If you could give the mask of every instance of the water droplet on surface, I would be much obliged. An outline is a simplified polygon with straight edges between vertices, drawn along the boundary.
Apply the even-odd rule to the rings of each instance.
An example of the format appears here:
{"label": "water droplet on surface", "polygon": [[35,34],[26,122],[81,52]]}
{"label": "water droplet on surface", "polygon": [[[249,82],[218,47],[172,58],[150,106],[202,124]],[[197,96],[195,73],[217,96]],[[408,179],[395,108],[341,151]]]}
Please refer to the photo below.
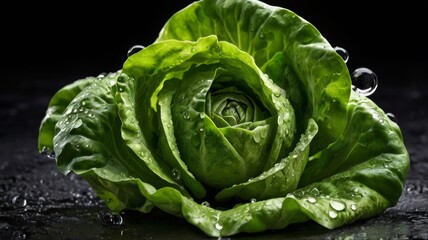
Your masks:
{"label": "water droplet on surface", "polygon": [[312,197],[309,197],[307,198],[308,202],[312,203],[316,203],[317,202],[316,198]]}
{"label": "water droplet on surface", "polygon": [[357,205],[356,204],[352,204],[351,206],[351,210],[355,211],[356,209],[357,211]]}
{"label": "water droplet on surface", "polygon": [[204,131],[204,128],[200,128],[199,131],[202,132]]}
{"label": "water droplet on surface", "polygon": [[112,226],[119,226],[123,224],[123,219],[121,215],[116,213],[112,213],[103,211],[98,214],[99,221],[100,220],[103,225]]}
{"label": "water droplet on surface", "polygon": [[55,155],[56,157],[55,152],[50,152],[52,153],[47,154],[47,157],[50,159],[55,159]]}
{"label": "water droplet on surface", "polygon": [[250,202],[253,203],[254,203],[258,200],[255,198],[251,198]]}
{"label": "water droplet on surface", "polygon": [[376,74],[371,70],[367,68],[362,67],[354,70],[355,71],[351,74],[352,86],[352,90],[359,94],[364,96],[368,96],[374,93],[376,90],[378,86],[378,80]]}
{"label": "water droplet on surface", "polygon": [[206,207],[210,207],[210,203],[207,201],[205,201],[201,203],[201,205]]}
{"label": "water droplet on surface", "polygon": [[334,218],[333,219],[337,217],[337,212],[335,211],[330,210],[328,213],[328,216],[329,214],[330,218]]}
{"label": "water droplet on surface", "polygon": [[21,208],[26,206],[27,205],[27,201],[26,198],[20,195],[18,195],[14,196],[11,200],[11,204],[15,207]]}
{"label": "water droplet on surface", "polygon": [[129,49],[127,53],[128,58],[129,57],[143,49],[144,49],[144,46],[140,45],[135,45],[130,48]]}
{"label": "water droplet on surface", "polygon": [[391,121],[392,119],[392,121],[397,123],[397,119],[395,115],[392,113],[386,113],[386,114]]}
{"label": "water droplet on surface", "polygon": [[342,201],[332,200],[330,203],[330,205],[333,209],[337,211],[341,211],[345,209],[346,206],[345,203],[341,202]]}
{"label": "water droplet on surface", "polygon": [[349,60],[349,55],[346,49],[345,49],[341,47],[337,46],[333,49],[341,56],[345,63]]}
{"label": "water droplet on surface", "polygon": [[175,181],[179,181],[181,176],[181,173],[179,169],[175,168],[173,168],[172,171],[172,176]]}
{"label": "water droplet on surface", "polygon": [[217,230],[221,230],[223,227],[224,226],[219,223],[217,223],[216,222],[215,227]]}

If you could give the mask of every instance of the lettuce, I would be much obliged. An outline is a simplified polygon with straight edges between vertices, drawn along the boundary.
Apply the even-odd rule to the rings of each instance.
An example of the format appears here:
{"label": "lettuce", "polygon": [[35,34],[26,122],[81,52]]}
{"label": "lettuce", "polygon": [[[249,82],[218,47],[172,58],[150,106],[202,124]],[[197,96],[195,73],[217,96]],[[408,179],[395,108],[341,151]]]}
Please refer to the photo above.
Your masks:
{"label": "lettuce", "polygon": [[368,98],[352,91],[350,75],[343,59],[313,25],[290,10],[273,6],[254,0],[201,0],[193,3],[173,15],[166,23],[153,43],[129,57],[118,71],[95,77],[80,79],[61,89],[53,96],[40,126],[38,145],[38,151],[53,151],[58,169],[65,174],[73,172],[82,176],[111,210],[117,212],[127,209],[148,213],[155,207],[177,217],[182,217],[209,236],[229,236],[242,232],[259,232],[271,229],[282,229],[291,224],[313,220],[326,228],[333,229],[380,214],[388,208],[395,205],[400,197],[409,167],[409,158],[399,126],[388,118],[384,111]]}

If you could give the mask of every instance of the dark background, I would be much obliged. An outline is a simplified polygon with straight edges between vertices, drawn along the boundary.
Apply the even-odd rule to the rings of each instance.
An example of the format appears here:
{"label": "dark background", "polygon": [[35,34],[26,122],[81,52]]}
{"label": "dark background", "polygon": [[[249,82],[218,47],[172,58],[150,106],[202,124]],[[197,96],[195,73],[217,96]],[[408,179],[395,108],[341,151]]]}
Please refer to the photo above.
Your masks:
{"label": "dark background", "polygon": [[[105,210],[103,205],[85,182],[75,175],[62,176],[52,160],[36,153],[38,128],[52,95],[62,87],[78,79],[120,69],[127,56],[128,49],[135,44],[147,46],[154,41],[163,25],[172,14],[194,1],[188,0],[163,0],[130,4],[123,1],[103,4],[70,2],[44,3],[39,1],[27,3],[16,1],[1,7],[0,22],[1,31],[0,98],[0,239],[158,239],[178,239],[208,239],[203,234],[182,220],[168,217],[157,212],[147,218],[124,214],[124,225],[116,227],[104,223],[105,217],[99,213]],[[410,155],[411,166],[402,197],[397,205],[378,217],[339,229],[330,231],[311,223],[282,231],[236,236],[248,239],[265,239],[267,235],[272,239],[347,239],[428,239],[428,180],[425,175],[428,170],[428,90],[428,40],[425,36],[428,28],[428,0],[393,1],[382,3],[373,1],[265,0],[266,3],[290,9],[313,24],[332,45],[345,48],[351,57],[347,63],[350,72],[359,67],[368,67],[378,75],[379,87],[371,97],[382,109],[395,115],[400,126]],[[26,199],[26,204],[11,204],[14,199]]]}
{"label": "dark background", "polygon": [[[191,3],[190,0],[165,0],[134,4],[118,2],[91,5],[68,2],[59,4],[25,3],[15,2],[3,11],[10,12],[10,16],[2,15],[2,66],[3,84],[12,82],[15,87],[0,90],[2,92],[27,90],[32,91],[34,85],[47,84],[57,87],[79,78],[120,69],[125,60],[128,49],[135,44],[148,45],[154,41],[159,31],[168,18],[175,12]],[[390,1],[384,4],[366,0],[360,1],[265,0],[269,4],[284,7],[292,10],[312,23],[328,39],[332,46],[341,46],[349,52],[350,58],[348,65],[350,69],[362,66],[370,68],[378,75],[380,86],[388,84],[416,85],[427,77],[428,38],[424,36],[428,28],[427,20],[428,0]]]}

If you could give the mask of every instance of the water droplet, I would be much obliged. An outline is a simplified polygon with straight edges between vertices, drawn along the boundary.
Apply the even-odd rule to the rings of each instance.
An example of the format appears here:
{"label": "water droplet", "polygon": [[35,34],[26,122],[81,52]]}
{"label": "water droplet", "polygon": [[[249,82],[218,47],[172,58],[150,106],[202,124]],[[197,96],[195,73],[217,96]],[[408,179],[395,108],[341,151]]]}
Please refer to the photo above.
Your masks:
{"label": "water droplet", "polygon": [[346,206],[345,203],[341,202],[342,201],[332,200],[330,203],[330,205],[333,209],[337,211],[341,211],[345,209]]}
{"label": "water droplet", "polygon": [[95,78],[100,79],[105,78],[107,74],[103,72],[104,73],[101,73]]}
{"label": "water droplet", "polygon": [[47,157],[50,159],[55,159],[56,155],[55,156],[55,152],[52,152],[48,154],[47,153]]}
{"label": "water droplet", "polygon": [[258,200],[255,198],[251,198],[250,202],[253,203],[254,203]]}
{"label": "water droplet", "polygon": [[140,45],[135,45],[130,48],[129,49],[127,53],[128,58],[129,57],[143,49],[144,49],[144,46]]}
{"label": "water droplet", "polygon": [[190,117],[188,113],[186,111],[183,115],[184,119],[190,119]]}
{"label": "water droplet", "polygon": [[274,96],[278,98],[281,97],[281,91],[277,89],[276,88],[273,92]]}
{"label": "water droplet", "polygon": [[179,181],[181,176],[181,173],[179,169],[175,168],[173,168],[172,171],[172,176],[175,181]]}
{"label": "water droplet", "polygon": [[259,37],[263,39],[265,36],[263,32],[262,31],[259,35]]}
{"label": "water droplet", "polygon": [[316,198],[312,197],[309,197],[307,198],[308,202],[312,203],[316,203],[317,202]]}
{"label": "water droplet", "polygon": [[319,191],[316,187],[312,189],[309,191],[310,194],[315,196],[319,196],[320,192]]}
{"label": "water droplet", "polygon": [[333,49],[341,56],[345,63],[349,60],[349,55],[346,49],[345,49],[341,47],[337,46]]}
{"label": "water droplet", "polygon": [[98,214],[99,221],[100,220],[103,225],[114,226],[119,226],[123,224],[123,219],[121,215],[116,213],[112,213],[104,211],[103,211]]}
{"label": "water droplet", "polygon": [[338,215],[336,211],[334,211],[330,210],[328,213],[328,216],[329,214],[330,218],[334,218],[333,219],[337,217],[337,215]]}
{"label": "water droplet", "polygon": [[392,119],[392,121],[397,123],[397,119],[395,115],[392,113],[386,113],[386,114],[391,121]]}
{"label": "water droplet", "polygon": [[204,131],[204,128],[200,128],[199,131],[202,132]]}
{"label": "water droplet", "polygon": [[14,196],[11,200],[12,205],[15,207],[20,207],[18,208],[25,207],[27,205],[27,201],[26,198],[20,195],[15,195],[17,196]]}
{"label": "water droplet", "polygon": [[217,230],[221,230],[223,228],[223,224],[222,226],[221,224],[217,222],[215,225],[215,227]]}
{"label": "water droplet", "polygon": [[362,67],[354,70],[355,71],[351,74],[352,84],[352,90],[364,96],[368,96],[374,93],[376,90],[378,86],[378,80],[376,74],[371,70],[367,68]]}
{"label": "water droplet", "polygon": [[199,115],[202,120],[205,116],[205,113],[203,112],[202,111]]}
{"label": "water droplet", "polygon": [[207,201],[203,201],[201,204],[201,205],[206,207],[210,207],[210,203]]}
{"label": "water droplet", "polygon": [[357,205],[356,204],[352,204],[351,206],[351,210],[355,211],[356,209],[357,211]]}

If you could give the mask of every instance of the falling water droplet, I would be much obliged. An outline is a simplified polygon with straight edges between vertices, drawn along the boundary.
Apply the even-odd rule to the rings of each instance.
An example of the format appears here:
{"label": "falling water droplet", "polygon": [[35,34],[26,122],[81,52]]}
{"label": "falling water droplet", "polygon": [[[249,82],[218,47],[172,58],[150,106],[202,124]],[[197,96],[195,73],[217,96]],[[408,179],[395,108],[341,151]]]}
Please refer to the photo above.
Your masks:
{"label": "falling water droplet", "polygon": [[357,211],[357,205],[356,204],[352,204],[351,206],[351,210],[355,211],[356,209]]}
{"label": "falling water droplet", "polygon": [[20,195],[18,195],[14,196],[11,200],[11,204],[15,207],[21,208],[26,206],[27,205],[27,201],[26,198]]}
{"label": "falling water droplet", "polygon": [[397,123],[397,119],[395,115],[392,113],[386,113],[386,114],[391,121],[392,119],[392,121]]}
{"label": "falling water droplet", "polygon": [[144,49],[144,46],[140,45],[135,45],[130,48],[129,49],[127,53],[128,58],[129,57],[143,49]]}
{"label": "falling water droplet", "polygon": [[207,201],[203,201],[201,204],[201,205],[206,207],[210,207],[210,203]]}
{"label": "falling water droplet", "polygon": [[307,198],[308,202],[312,203],[316,203],[317,202],[316,198],[312,197],[309,197]]}
{"label": "falling water droplet", "polygon": [[376,74],[371,70],[367,68],[362,67],[360,68],[355,69],[351,76],[352,82],[352,89],[359,94],[364,96],[368,96],[374,93],[376,90],[378,86],[378,80]]}
{"label": "falling water droplet", "polygon": [[337,46],[333,49],[341,56],[345,63],[349,60],[349,55],[346,49],[345,49],[341,47]]}
{"label": "falling water droplet", "polygon": [[181,173],[179,169],[175,168],[173,168],[172,171],[172,176],[175,181],[179,181],[181,176]]}
{"label": "falling water droplet", "polygon": [[330,217],[331,218],[335,219],[337,216],[337,212],[335,211],[330,210],[328,213],[328,214]]}

